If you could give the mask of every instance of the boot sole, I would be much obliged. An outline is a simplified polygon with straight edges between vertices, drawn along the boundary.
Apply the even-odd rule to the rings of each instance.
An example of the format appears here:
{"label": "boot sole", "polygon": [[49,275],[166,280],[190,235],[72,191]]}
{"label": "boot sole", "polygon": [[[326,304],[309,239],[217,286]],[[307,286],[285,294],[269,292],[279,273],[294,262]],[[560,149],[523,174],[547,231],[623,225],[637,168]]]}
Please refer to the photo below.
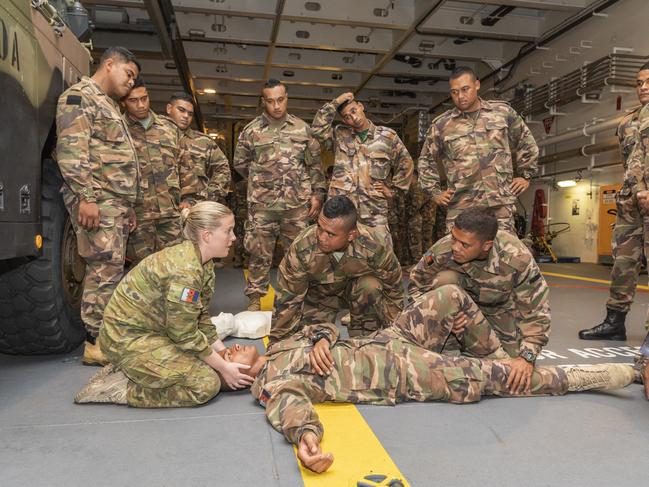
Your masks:
{"label": "boot sole", "polygon": [[626,341],[627,339],[626,335],[603,336],[581,336],[580,334],[579,338],[582,340],[591,340],[612,341]]}

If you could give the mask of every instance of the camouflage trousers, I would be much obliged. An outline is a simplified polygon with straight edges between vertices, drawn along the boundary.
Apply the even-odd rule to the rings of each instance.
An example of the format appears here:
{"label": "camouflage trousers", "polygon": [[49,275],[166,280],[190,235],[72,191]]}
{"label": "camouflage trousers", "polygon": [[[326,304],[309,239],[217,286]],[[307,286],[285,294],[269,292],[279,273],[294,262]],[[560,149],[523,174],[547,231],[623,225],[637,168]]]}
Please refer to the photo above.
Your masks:
{"label": "camouflage trousers", "polygon": [[[515,205],[505,205],[501,206],[490,207],[498,221],[498,225],[499,229],[504,230],[516,235],[516,231],[514,221],[514,215]],[[446,218],[446,232],[448,235],[454,225],[454,221],[460,213],[461,213],[467,208],[449,208]]]}
{"label": "camouflage trousers", "polygon": [[81,307],[81,317],[88,333],[95,337],[98,335],[103,319],[104,310],[116,287],[123,276],[127,242],[129,235],[127,209],[122,206],[99,205],[100,217],[99,227],[95,230],[86,230],[78,224],[78,205],[74,204],[67,207],[71,217],[71,222],[76,234],[79,255],[83,258],[86,264]]}
{"label": "camouflage trousers", "polygon": [[[471,358],[466,356],[454,357],[439,354],[444,345],[444,335],[448,336],[455,321],[462,315],[468,318],[466,327],[460,339],[464,344],[464,351],[474,356],[487,356],[504,358],[498,340],[478,308],[463,290],[454,285],[446,285],[426,293],[404,310],[390,328],[380,332],[375,336],[401,341],[413,345],[399,354],[402,358],[399,375],[405,378],[397,389],[397,401],[426,401],[437,400],[455,403],[478,402],[483,395],[509,396],[507,385],[509,366],[493,360]],[[567,393],[568,381],[564,371],[559,367],[536,367],[533,373],[529,396],[559,395]],[[394,345],[395,351],[400,348]]]}
{"label": "camouflage trousers", "polygon": [[424,252],[428,250],[433,244],[437,240],[434,235],[434,232],[436,220],[436,206],[432,198],[425,203],[421,210],[422,220],[421,232],[422,236],[422,251]]}
{"label": "camouflage trousers", "polygon": [[623,312],[628,312],[633,301],[644,254],[645,234],[645,227],[643,220],[634,197],[622,198],[618,197],[616,204],[617,208],[617,215],[612,240],[613,267],[611,271],[611,278],[610,295],[606,307]]}
{"label": "camouflage trousers", "polygon": [[407,235],[408,255],[406,265],[409,265],[418,263],[422,256],[424,251],[423,244],[423,221],[421,209],[411,205],[406,205],[406,214],[405,227]]}
{"label": "camouflage trousers", "polygon": [[244,243],[245,250],[249,253],[248,276],[245,292],[246,296],[257,295],[266,295],[268,288],[270,271],[272,264],[275,247],[279,236],[282,246],[286,251],[297,235],[309,225],[308,213],[309,209],[308,205],[288,210],[272,210],[258,209],[251,205],[249,208]]}
{"label": "camouflage trousers", "polygon": [[127,257],[134,265],[138,263],[146,257],[165,248],[176,244],[182,242],[182,228],[179,216],[154,219],[138,219],[136,228],[131,234],[128,242],[127,251]]}
{"label": "camouflage trousers", "polygon": [[218,394],[221,384],[218,374],[206,363],[195,355],[181,350],[167,338],[160,336],[145,336],[137,340],[137,351],[123,353],[119,353],[106,347],[100,337],[100,344],[107,358],[119,368],[129,379],[127,390],[127,401],[129,406],[147,408],[176,407],[189,407],[204,404]]}
{"label": "camouflage trousers", "polygon": [[345,302],[350,311],[350,322],[348,326],[349,337],[362,336],[381,329],[390,324],[390,312],[385,303],[381,282],[373,276],[368,275],[350,279],[349,281],[337,284],[319,284],[310,286],[304,299],[300,323],[304,326],[314,324],[328,322],[335,322],[336,315],[341,308],[340,301]]}

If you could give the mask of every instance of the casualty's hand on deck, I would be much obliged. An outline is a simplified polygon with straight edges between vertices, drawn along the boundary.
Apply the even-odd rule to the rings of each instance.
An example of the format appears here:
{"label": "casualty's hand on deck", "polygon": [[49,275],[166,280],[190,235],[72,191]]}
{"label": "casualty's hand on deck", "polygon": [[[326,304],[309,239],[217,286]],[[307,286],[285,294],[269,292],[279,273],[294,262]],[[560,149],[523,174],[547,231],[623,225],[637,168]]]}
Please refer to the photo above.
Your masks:
{"label": "casualty's hand on deck", "polygon": [[322,453],[319,440],[313,432],[307,430],[301,437],[299,442],[297,455],[299,459],[304,467],[317,473],[321,473],[327,470],[332,465],[334,458],[332,453]]}

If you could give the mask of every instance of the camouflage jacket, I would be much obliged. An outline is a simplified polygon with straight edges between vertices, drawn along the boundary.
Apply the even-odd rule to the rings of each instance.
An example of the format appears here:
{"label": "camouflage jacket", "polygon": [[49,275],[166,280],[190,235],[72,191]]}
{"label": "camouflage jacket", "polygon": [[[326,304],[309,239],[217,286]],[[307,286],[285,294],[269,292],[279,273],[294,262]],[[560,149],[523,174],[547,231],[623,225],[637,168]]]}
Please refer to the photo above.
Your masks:
{"label": "camouflage jacket", "polygon": [[[449,189],[456,190],[449,204],[449,210],[466,208],[478,204],[489,206],[512,205],[516,199],[509,187],[515,175],[528,179],[537,174],[538,148],[531,132],[522,119],[507,103],[499,101],[486,101],[481,99],[481,106],[476,120],[456,108],[449,110],[433,120],[426,136],[418,163],[421,187],[434,196],[442,194],[438,163],[444,168]],[[512,162],[513,155],[516,161],[516,172]]]}
{"label": "camouflage jacket", "polygon": [[[214,275],[213,262],[209,261],[203,265],[198,247],[190,241],[185,241],[177,245],[166,248],[145,258],[121,280],[105,309],[100,337],[101,347],[124,357],[145,351],[138,346],[149,347],[153,338],[162,338],[161,344],[172,342],[180,350],[195,354],[202,359],[211,354],[211,344],[218,338],[215,329],[210,320],[209,306],[214,290]],[[139,340],[146,336],[149,340]]]}
{"label": "camouflage jacket", "polygon": [[372,183],[379,181],[394,190],[408,191],[414,167],[412,159],[405,146],[395,131],[387,127],[375,126],[371,121],[367,137],[362,143],[351,127],[341,124],[333,128],[332,124],[337,112],[337,105],[333,102],[325,104],[316,114],[312,124],[313,135],[334,153],[334,164],[332,177],[329,187],[329,196],[342,195],[348,196],[354,203],[358,210],[360,222],[374,226],[386,225],[389,203],[383,193],[374,189]]}
{"label": "camouflage jacket", "polygon": [[187,153],[188,157],[183,162],[181,177],[181,199],[190,201],[205,200],[224,202],[231,188],[231,171],[227,158],[215,142],[209,136],[192,129],[188,129],[181,134],[180,145]]}
{"label": "camouflage jacket", "polygon": [[642,107],[638,107],[626,115],[621,121],[617,128],[616,134],[619,141],[620,152],[622,159],[624,170],[623,186],[616,196],[622,198],[631,196],[631,185],[629,179],[631,175],[628,170],[630,159],[638,140],[638,130],[639,124],[638,120]]}
{"label": "camouflage jacket", "polygon": [[259,209],[282,210],[295,208],[303,206],[313,194],[324,195],[326,191],[319,144],[312,136],[309,126],[305,122],[291,114],[287,114],[286,120],[275,128],[264,113],[248,124],[240,134],[235,152],[233,164],[235,170],[248,180],[248,204],[258,205]]}
{"label": "camouflage jacket", "polygon": [[428,250],[410,274],[409,291],[411,299],[416,299],[433,288],[435,275],[439,272],[448,269],[458,272],[461,276],[461,287],[465,289],[491,324],[508,353],[512,354],[525,347],[537,353],[547,344],[549,338],[550,322],[549,289],[539,269],[527,247],[510,232],[499,230],[487,259],[458,264],[452,258],[452,235],[448,235],[437,242]]}
{"label": "camouflage jacket", "polygon": [[[625,181],[624,186],[630,188],[630,192],[635,195],[639,191],[643,191],[649,189],[649,103],[640,110],[637,120],[637,130],[636,143],[629,159],[625,174]],[[621,196],[624,196],[623,192],[625,188],[620,191]]]}
{"label": "camouflage jacket", "polygon": [[70,205],[80,199],[109,206],[130,207],[135,203],[138,190],[138,163],[135,148],[124,119],[116,102],[106,95],[92,79],[84,77],[81,81],[68,89],[59,97],[56,116],[57,134],[56,158],[64,180],[62,191],[66,204]]}
{"label": "camouflage jacket", "polygon": [[318,246],[317,225],[313,225],[306,229],[297,237],[288,250],[278,269],[278,283],[275,294],[274,311],[271,331],[269,336],[272,341],[280,340],[298,331],[301,327],[302,303],[310,288],[320,285],[330,285],[347,282],[362,276],[371,275],[375,277],[382,283],[384,296],[390,316],[385,317],[391,322],[402,309],[404,295],[403,288],[401,267],[393,251],[377,236],[372,228],[358,223],[359,236],[350,243],[339,262],[332,254],[322,252]]}
{"label": "camouflage jacket", "polygon": [[136,148],[140,170],[140,189],[135,209],[138,220],[149,220],[167,217],[179,217],[180,189],[179,170],[181,155],[179,144],[179,131],[176,125],[150,111],[152,119],[148,130],[138,121],[127,114],[126,118],[132,139]]}
{"label": "camouflage jacket", "polygon": [[[408,400],[424,401],[441,400],[460,403],[474,402],[480,400],[480,387],[470,387],[483,380],[479,360],[462,358],[463,367],[454,366],[454,360],[426,350],[403,339],[391,328],[377,332],[369,337],[341,340],[336,327],[330,323],[306,326],[298,333],[269,347],[266,354],[267,362],[251,387],[251,393],[266,409],[266,415],[272,426],[294,444],[298,444],[303,433],[310,431],[322,439],[323,427],[312,404],[329,401],[391,405]],[[317,334],[328,336],[334,364],[332,373],[325,377],[318,376],[311,367],[308,357]],[[430,365],[432,356],[440,358],[439,368],[431,371]],[[450,394],[447,385],[452,383],[455,391]],[[417,377],[427,377],[425,381],[418,381]],[[421,389],[421,383],[426,383],[425,390]]]}

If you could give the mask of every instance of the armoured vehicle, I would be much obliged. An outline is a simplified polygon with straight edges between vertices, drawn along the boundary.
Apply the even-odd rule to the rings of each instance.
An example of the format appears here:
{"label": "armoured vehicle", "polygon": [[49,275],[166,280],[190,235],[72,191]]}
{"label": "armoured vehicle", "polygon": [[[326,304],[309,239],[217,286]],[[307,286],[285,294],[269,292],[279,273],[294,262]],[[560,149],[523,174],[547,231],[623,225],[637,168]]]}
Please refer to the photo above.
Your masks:
{"label": "armoured vehicle", "polygon": [[0,113],[4,114],[0,129],[0,352],[19,354],[37,354],[66,352],[76,347],[83,339],[85,334],[80,318],[80,302],[85,265],[77,253],[75,236],[59,193],[62,180],[52,154],[55,147],[55,115],[57,99],[64,90],[89,72],[90,54],[81,41],[87,41],[90,33],[86,12],[76,0],[3,0],[0,4]]}

